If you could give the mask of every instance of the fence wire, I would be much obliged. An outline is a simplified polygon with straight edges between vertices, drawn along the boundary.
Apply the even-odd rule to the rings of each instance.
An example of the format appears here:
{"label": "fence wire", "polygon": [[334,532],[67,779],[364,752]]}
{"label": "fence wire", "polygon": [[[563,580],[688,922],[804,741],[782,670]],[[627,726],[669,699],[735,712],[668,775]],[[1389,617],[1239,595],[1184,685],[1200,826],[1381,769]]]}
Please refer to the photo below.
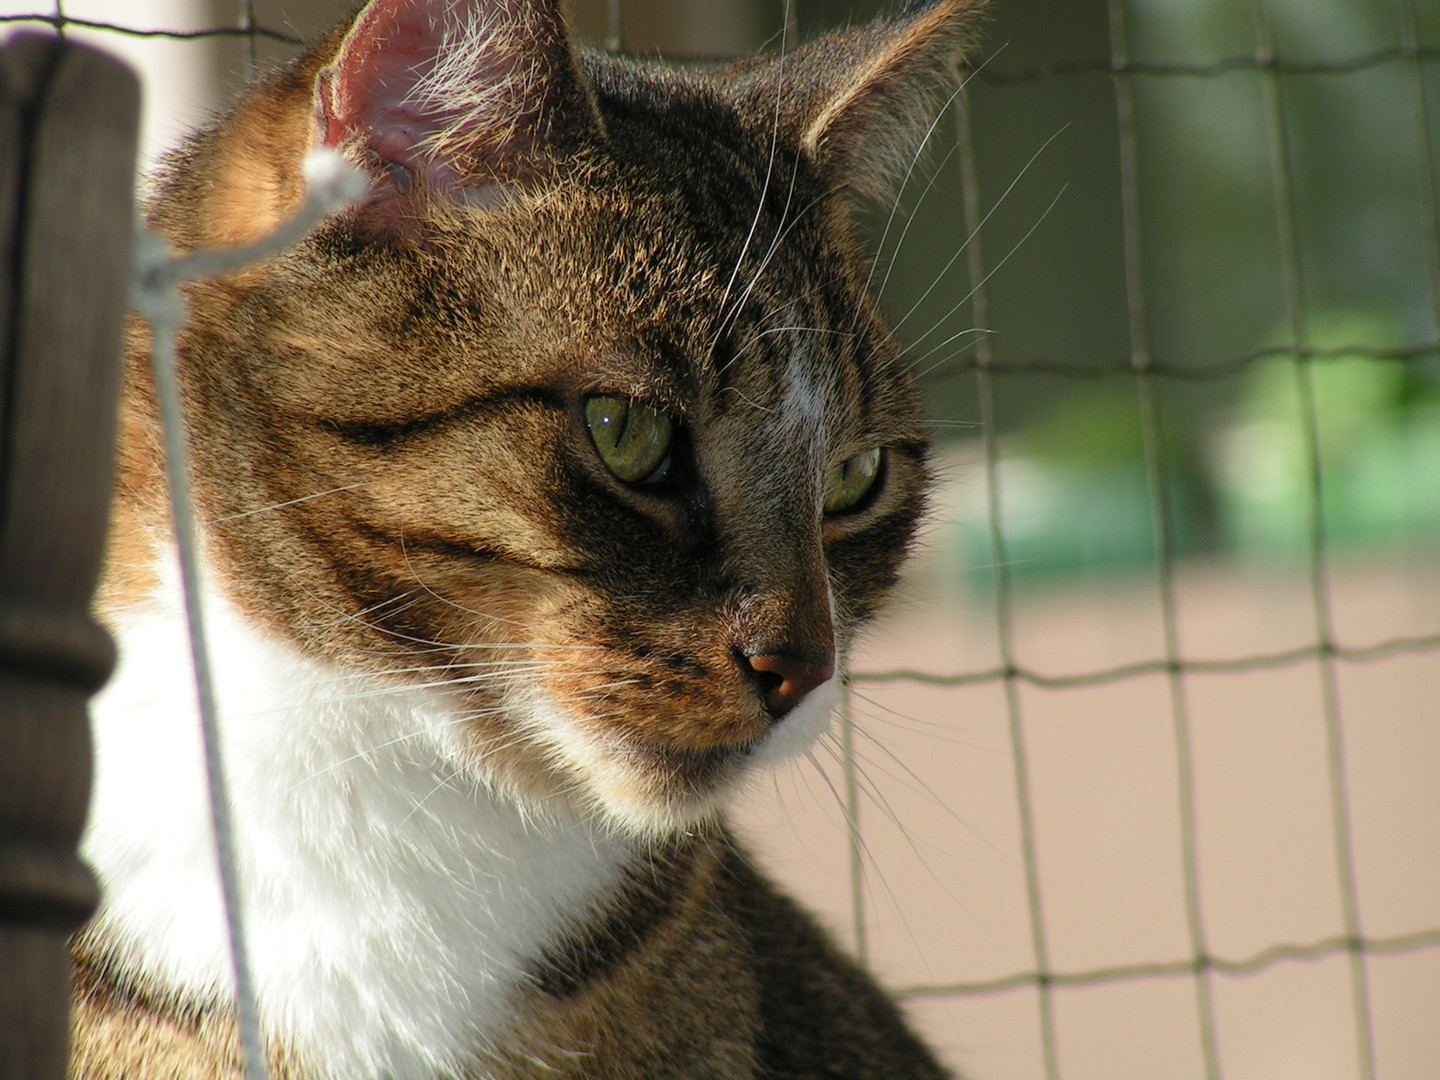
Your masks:
{"label": "fence wire", "polygon": [[[1110,54],[1008,70],[994,63],[980,67],[973,78],[1000,90],[1082,75],[1109,75],[1118,126],[1124,286],[1130,353],[1087,363],[1069,359],[1007,359],[983,333],[967,354],[947,362],[945,375],[973,378],[977,393],[987,527],[994,564],[993,602],[999,662],[971,670],[890,669],[852,672],[850,685],[909,683],[941,689],[992,685],[1003,690],[1034,966],[999,978],[909,986],[900,993],[913,1000],[972,998],[1034,988],[1045,1077],[1055,1080],[1064,1073],[1053,1004],[1055,989],[1182,977],[1192,979],[1203,1069],[1207,1080],[1220,1080],[1223,1060],[1215,1015],[1213,975],[1253,976],[1286,962],[1347,958],[1358,1077],[1373,1080],[1377,1075],[1368,959],[1440,948],[1440,926],[1391,936],[1366,935],[1359,906],[1349,794],[1341,669],[1405,655],[1440,656],[1440,634],[1398,635],[1358,647],[1337,640],[1331,581],[1331,545],[1325,507],[1326,478],[1314,378],[1317,366],[1340,360],[1416,364],[1440,356],[1440,340],[1397,347],[1359,339],[1339,347],[1312,342],[1306,315],[1307,281],[1298,224],[1293,139],[1282,82],[1294,76],[1337,77],[1400,64],[1406,71],[1422,209],[1420,222],[1432,328],[1440,335],[1440,196],[1435,172],[1434,117],[1425,86],[1425,68],[1440,65],[1440,47],[1422,43],[1417,3],[1402,0],[1398,44],[1322,61],[1287,58],[1276,49],[1264,0],[1256,0],[1254,51],[1202,63],[1158,63],[1134,58],[1126,0],[1107,0]],[[1016,587],[1002,522],[1005,499],[997,390],[1002,381],[1040,375],[1082,382],[1123,375],[1132,377],[1139,411],[1162,631],[1160,652],[1151,659],[1076,673],[1053,674],[1022,663],[1015,644]],[[1165,678],[1176,754],[1178,813],[1188,956],[1171,960],[1056,971],[1047,937],[1045,882],[1039,859],[1023,686],[1065,691],[1128,682],[1156,675]],[[1208,658],[1186,654],[1179,633],[1172,481],[1165,464],[1162,388],[1225,381],[1277,360],[1291,362],[1299,402],[1309,508],[1305,553],[1312,631],[1306,644],[1236,657]],[[1239,959],[1213,954],[1200,897],[1191,714],[1187,691],[1194,676],[1251,673],[1313,664],[1320,685],[1342,932],[1309,942],[1278,942]],[[1261,78],[1289,344],[1182,364],[1154,353],[1143,249],[1139,159],[1145,148],[1136,114],[1136,87],[1140,80],[1212,80],[1237,72],[1253,72]],[[255,72],[259,41],[298,47],[296,36],[256,20],[253,0],[238,0],[234,24],[189,31],[74,17],[57,1],[49,11],[0,15],[0,22],[178,40],[240,38],[247,42],[246,70]],[[984,215],[978,165],[987,148],[976,143],[966,94],[953,105],[969,280],[976,283],[968,305],[974,326],[988,325],[987,260],[978,230]],[[862,960],[868,952],[861,786],[856,782],[851,711],[848,697],[841,716],[843,792],[850,835],[850,915]],[[626,25],[622,0],[604,0],[604,45],[619,49]],[[787,2],[780,16],[793,33],[794,13]]]}
{"label": "fence wire", "polygon": [[[956,366],[973,372],[978,380],[1001,663],[985,670],[949,673],[893,670],[855,674],[855,683],[910,681],[941,687],[1001,683],[1007,696],[1035,961],[1035,970],[987,981],[911,987],[911,997],[987,995],[1029,986],[1037,987],[1046,1077],[1061,1075],[1051,1000],[1051,988],[1190,975],[1194,982],[1204,1073],[1211,1080],[1222,1076],[1210,974],[1253,975],[1284,961],[1349,956],[1358,1076],[1376,1077],[1372,1008],[1366,957],[1440,947],[1440,928],[1390,937],[1367,937],[1361,932],[1337,665],[1370,662],[1399,653],[1431,653],[1440,650],[1440,635],[1403,637],[1358,649],[1337,643],[1332,607],[1319,418],[1311,364],[1340,356],[1412,361],[1436,354],[1436,343],[1384,350],[1358,342],[1346,349],[1316,350],[1309,341],[1288,119],[1278,81],[1283,75],[1336,75],[1399,62],[1408,64],[1425,207],[1424,229],[1435,327],[1440,328],[1440,228],[1422,64],[1440,59],[1440,50],[1419,46],[1414,6],[1407,6],[1402,45],[1325,63],[1284,61],[1273,49],[1267,15],[1258,0],[1256,54],[1199,65],[1138,63],[1129,56],[1125,4],[1109,0],[1111,57],[1007,73],[983,68],[978,78],[1002,86],[1088,72],[1108,72],[1113,80],[1118,121],[1125,277],[1131,356],[1088,365],[1065,361],[1006,364],[990,355],[988,338]],[[1133,370],[1141,418],[1163,636],[1163,654],[1152,661],[1057,678],[1024,668],[1015,661],[1012,638],[1014,591],[1002,529],[994,382],[997,376],[1041,373],[1088,380],[1128,370]],[[1117,682],[1162,673],[1168,682],[1178,768],[1179,815],[1186,912],[1192,956],[1180,961],[1058,972],[1048,963],[1025,746],[1024,720],[1015,686],[1021,682],[1059,690]],[[1252,366],[1277,357],[1292,359],[1299,397],[1309,490],[1308,565],[1315,642],[1301,648],[1228,660],[1205,660],[1183,657],[1179,644],[1169,490],[1162,454],[1158,380],[1190,382],[1231,378]],[[1293,345],[1220,360],[1201,369],[1158,362],[1150,352],[1141,252],[1134,81],[1141,77],[1209,78],[1244,69],[1262,73],[1286,307]],[[1208,948],[1201,910],[1186,678],[1190,674],[1251,671],[1315,661],[1321,685],[1344,934],[1305,944],[1277,944],[1243,960],[1219,958]],[[964,163],[966,221],[972,228],[979,219],[974,156],[962,109],[960,148]],[[971,279],[983,282],[985,266],[977,243],[971,250]],[[975,323],[985,325],[983,288],[976,288]]]}
{"label": "fence wire", "polygon": [[100,31],[128,38],[155,38],[181,41],[222,38],[242,38],[253,43],[263,39],[286,45],[298,47],[303,44],[300,38],[288,33],[256,24],[253,20],[250,4],[243,4],[240,20],[235,26],[220,26],[191,30],[179,30],[155,27],[142,27],[126,23],[77,17],[64,14],[62,6],[57,3],[55,12],[47,13],[22,13],[0,14],[0,24],[24,24],[32,26],[47,26],[61,34],[71,29]]}
{"label": "fence wire", "polygon": [[[1337,643],[1332,608],[1319,417],[1311,364],[1340,356],[1412,361],[1436,354],[1435,342],[1396,350],[1371,347],[1360,341],[1345,349],[1318,350],[1309,343],[1289,130],[1278,79],[1284,75],[1343,74],[1401,61],[1408,65],[1425,207],[1424,230],[1434,325],[1440,327],[1440,230],[1427,102],[1420,64],[1437,60],[1437,50],[1418,45],[1414,6],[1406,5],[1403,45],[1326,63],[1291,63],[1275,54],[1264,9],[1259,3],[1257,54],[1198,65],[1136,63],[1128,57],[1125,4],[1109,0],[1113,54],[1108,58],[1008,73],[983,69],[978,78],[1001,86],[1085,72],[1109,72],[1113,78],[1120,136],[1120,171],[1131,357],[1090,365],[1062,362],[996,363],[985,341],[960,365],[979,379],[1001,663],[985,670],[949,673],[894,670],[856,674],[855,682],[878,683],[905,680],[939,686],[1003,683],[1010,714],[1027,881],[1034,920],[1035,970],[989,981],[913,987],[907,993],[916,997],[993,994],[1029,985],[1038,986],[1046,1076],[1061,1075],[1048,995],[1051,988],[1189,975],[1194,979],[1205,1075],[1216,1079],[1222,1074],[1209,980],[1211,972],[1251,976],[1283,961],[1347,955],[1350,963],[1358,1074],[1370,1080],[1376,1075],[1372,1012],[1366,957],[1440,947],[1440,928],[1390,937],[1365,937],[1360,924],[1337,665],[1366,663],[1401,653],[1431,653],[1440,650],[1440,635],[1401,637],[1359,649]],[[1164,649],[1156,660],[1067,676],[1048,676],[1015,663],[1010,638],[1014,592],[1001,528],[1001,497],[996,466],[999,448],[993,433],[995,376],[1043,373],[1087,380],[1128,369],[1135,371],[1152,514]],[[1151,674],[1167,676],[1178,762],[1186,909],[1193,955],[1185,960],[1058,973],[1050,968],[1038,910],[1041,905],[1024,752],[1023,720],[1014,686],[1021,682],[1059,690],[1124,681]],[[1276,356],[1294,361],[1309,488],[1308,564],[1315,642],[1300,648],[1227,660],[1202,660],[1182,656],[1178,641],[1169,494],[1162,457],[1157,379],[1191,382],[1228,378]],[[1157,362],[1148,349],[1136,160],[1139,144],[1132,87],[1136,77],[1212,77],[1242,69],[1263,72],[1274,197],[1292,346],[1225,359],[1199,369]],[[1185,687],[1187,674],[1237,673],[1314,661],[1320,676],[1344,934],[1305,944],[1280,944],[1238,961],[1215,956],[1208,950],[1199,900],[1190,740]],[[961,150],[967,161],[966,219],[975,223],[979,207],[972,193],[975,149],[962,133]],[[972,280],[984,278],[979,250],[972,252]],[[975,323],[984,325],[982,297],[977,297]]]}

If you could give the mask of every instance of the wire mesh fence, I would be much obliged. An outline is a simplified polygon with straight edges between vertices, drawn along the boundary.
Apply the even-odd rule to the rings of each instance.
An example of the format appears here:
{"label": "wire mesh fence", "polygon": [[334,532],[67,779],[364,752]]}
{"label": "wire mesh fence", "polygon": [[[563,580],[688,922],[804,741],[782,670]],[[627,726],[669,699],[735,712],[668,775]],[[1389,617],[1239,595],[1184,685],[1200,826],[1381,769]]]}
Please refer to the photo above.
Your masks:
{"label": "wire mesh fence", "polygon": [[[1108,5],[1112,53],[1107,60],[1037,70],[1009,79],[1052,77],[1062,70],[1104,70],[1112,75],[1117,109],[1127,330],[1143,434],[1145,467],[1154,534],[1156,582],[1163,628],[1163,653],[1150,663],[1073,677],[1071,686],[1131,678],[1148,669],[1166,674],[1176,759],[1186,920],[1192,955],[1169,964],[1151,964],[1059,974],[1049,962],[1025,756],[1025,718],[1013,686],[1020,680],[1040,681],[1016,664],[1008,637],[1012,586],[1001,523],[1003,494],[996,466],[1000,454],[993,419],[996,360],[985,350],[975,357],[984,421],[990,541],[996,560],[996,602],[1001,633],[1001,667],[970,677],[998,679],[1006,685],[1036,964],[1035,971],[990,983],[929,989],[925,992],[977,993],[1032,980],[1037,985],[1046,1076],[1061,1074],[1052,999],[1053,986],[1181,974],[1193,977],[1204,1075],[1217,1078],[1222,1072],[1211,981],[1213,972],[1250,975],[1284,959],[1346,954],[1349,958],[1357,1075],[1376,1076],[1372,1005],[1365,958],[1378,952],[1422,948],[1440,943],[1435,929],[1383,939],[1366,938],[1360,923],[1337,665],[1364,662],[1393,649],[1434,650],[1434,636],[1391,642],[1361,653],[1337,644],[1330,593],[1330,563],[1323,495],[1325,481],[1301,260],[1290,135],[1280,81],[1287,75],[1339,74],[1389,62],[1414,64],[1423,183],[1428,187],[1429,138],[1423,110],[1424,90],[1418,66],[1427,53],[1416,42],[1413,8],[1406,22],[1407,40],[1398,47],[1325,63],[1287,63],[1276,53],[1268,19],[1259,12],[1255,54],[1201,65],[1140,65],[1131,59],[1125,5],[1113,0]],[[1174,578],[1175,542],[1161,433],[1163,420],[1156,380],[1188,375],[1157,362],[1149,347],[1137,164],[1141,149],[1136,116],[1136,79],[1145,76],[1210,78],[1245,69],[1261,72],[1286,307],[1309,494],[1307,558],[1314,642],[1286,656],[1253,656],[1211,664],[1187,658],[1181,647]],[[1202,670],[1238,670],[1313,658],[1320,684],[1343,934],[1304,945],[1274,945],[1245,960],[1222,960],[1208,946],[1198,865],[1191,737],[1187,701],[1187,675]],[[970,218],[975,214],[973,141],[962,126],[961,142]],[[1259,359],[1253,355],[1203,370],[1208,377],[1226,377]],[[1433,354],[1433,343],[1410,350],[1410,357]]]}
{"label": "wire mesh fence", "polygon": [[[1440,821],[1435,791],[1440,547],[1440,408],[1440,200],[1435,173],[1440,129],[1440,12],[1412,0],[1327,5],[1342,27],[1329,36],[1301,33],[1307,14],[1278,0],[1194,5],[1212,20],[1191,52],[1158,28],[1181,15],[1144,0],[1099,0],[1060,11],[1000,10],[989,50],[936,142],[931,173],[902,194],[900,240],[882,248],[890,309],[930,388],[947,487],[928,546],[930,603],[885,627],[892,643],[859,658],[820,800],[842,804],[832,842],[803,840],[791,861],[824,880],[799,888],[844,919],[854,948],[890,978],[974,1076],[1230,1076],[1298,1074],[1327,1054],[1320,1076],[1434,1076],[1440,1057],[1432,1017],[1440,999],[1440,863],[1426,822]],[[1010,888],[966,917],[973,870],[936,869],[948,914],[928,920],[913,907],[938,893],[888,876],[889,849],[914,843],[901,802],[949,803],[961,781],[947,763],[972,751],[987,758],[1006,824],[969,847],[993,846]],[[1080,571],[1026,529],[1044,508],[1037,490],[1062,485],[1092,448],[1074,429],[1040,439],[1068,405],[1099,400],[1083,429],[1126,428],[1117,454],[1137,486],[1139,552],[1090,551]],[[315,26],[250,0],[205,7],[185,24],[110,20],[58,1],[49,7],[0,7],[0,21],[131,39],[234,43],[229,75],[245,75],[296,46]],[[1344,1035],[1335,1035],[1333,1001],[1278,1029],[1279,1050],[1248,1028],[1247,1002],[1293,994],[1302,1013],[1319,993],[1300,982],[1322,971],[1344,997]],[[1122,607],[1142,595],[1139,621],[1117,615],[1121,645],[1044,651],[1040,622]],[[611,0],[577,11],[583,32],[606,47],[649,46],[655,10]],[[1074,944],[1085,924],[1134,918],[1148,888],[1166,892],[1167,927],[1129,948]],[[1328,872],[1323,916],[1254,915],[1254,932],[1233,930],[1286,874],[1312,888]],[[879,750],[864,727],[882,713],[978,739],[979,747],[924,742],[906,752]],[[822,9],[773,3],[743,6],[753,39],[837,21]],[[1153,1033],[1114,1019],[1096,994],[1137,989],[1173,999]],[[1067,836],[1098,843],[1131,816],[1167,834],[1116,857],[1096,849],[1061,854]],[[1224,842],[1249,828],[1265,835],[1248,881],[1220,883]],[[1151,748],[1124,765],[1074,755],[1096,710],[1099,753],[1127,731]],[[1123,516],[1124,490],[1103,486],[1058,532]],[[1066,859],[1090,859],[1137,876],[1077,886]],[[1053,787],[1109,807],[1092,821],[1065,823]],[[1104,279],[1051,307],[1036,295],[1060,277]],[[1068,99],[1091,102],[1089,118],[1021,124]],[[964,811],[940,809],[938,835],[986,832]],[[1290,770],[1322,778],[1291,806],[1276,806]],[[1026,1048],[960,1022],[1004,1014]],[[1245,719],[1280,734],[1262,750],[1230,722]],[[1277,617],[1242,631],[1234,596]],[[1250,747],[1259,778],[1225,773]],[[1004,1010],[967,1012],[965,1002],[1005,1000]],[[1245,485],[1269,474],[1268,503]],[[1286,840],[1314,846],[1291,865]],[[1246,236],[1217,242],[1233,217]],[[922,941],[896,945],[909,921]]]}

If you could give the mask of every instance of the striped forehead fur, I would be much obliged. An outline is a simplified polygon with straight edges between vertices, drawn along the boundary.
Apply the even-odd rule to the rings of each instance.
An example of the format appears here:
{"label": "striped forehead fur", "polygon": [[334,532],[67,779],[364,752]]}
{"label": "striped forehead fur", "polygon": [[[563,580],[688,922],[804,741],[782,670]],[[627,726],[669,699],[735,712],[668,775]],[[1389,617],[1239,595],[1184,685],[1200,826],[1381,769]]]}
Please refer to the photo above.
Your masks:
{"label": "striped forehead fur", "polygon": [[783,388],[779,406],[763,423],[774,431],[774,441],[796,470],[797,476],[807,476],[811,479],[818,505],[820,486],[826,472],[825,459],[836,424],[835,380],[815,361],[812,335],[792,330],[787,336],[788,355],[779,384]]}

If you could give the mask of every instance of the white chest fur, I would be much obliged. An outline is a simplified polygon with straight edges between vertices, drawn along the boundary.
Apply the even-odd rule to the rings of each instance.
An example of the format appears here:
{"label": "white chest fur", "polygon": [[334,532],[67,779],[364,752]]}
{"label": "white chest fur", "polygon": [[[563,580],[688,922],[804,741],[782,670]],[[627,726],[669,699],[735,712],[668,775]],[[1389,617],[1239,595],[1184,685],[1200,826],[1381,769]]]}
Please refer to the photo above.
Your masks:
{"label": "white chest fur", "polygon": [[[452,719],[436,696],[392,689],[322,668],[251,628],[218,596],[210,594],[207,608],[252,962],[265,1024],[319,1060],[333,1077],[420,1077],[456,1070],[501,1031],[524,967],[567,921],[582,913],[618,879],[627,854],[626,842],[574,821],[561,826],[532,818],[464,773],[446,749]],[[172,989],[207,998],[229,995],[230,977],[186,639],[173,588],[154,603],[117,624],[122,659],[116,677],[95,701],[96,788],[83,849],[105,886],[102,930],[133,965]]]}

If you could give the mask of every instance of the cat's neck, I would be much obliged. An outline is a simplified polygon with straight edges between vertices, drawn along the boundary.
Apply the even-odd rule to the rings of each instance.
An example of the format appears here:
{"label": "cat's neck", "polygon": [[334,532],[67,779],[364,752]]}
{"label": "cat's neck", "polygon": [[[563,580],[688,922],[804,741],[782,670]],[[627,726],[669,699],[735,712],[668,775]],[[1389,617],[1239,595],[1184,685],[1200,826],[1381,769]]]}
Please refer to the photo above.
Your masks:
{"label": "cat's neck", "polygon": [[[633,845],[584,822],[542,820],[466,775],[444,748],[455,718],[437,694],[389,687],[315,664],[252,628],[216,593],[205,596],[233,805],[252,961],[266,1025],[303,1055],[326,1061],[333,1076],[428,1076],[451,1071],[499,1036],[538,956],[618,887]],[[94,705],[98,776],[84,851],[103,879],[105,902],[95,935],[138,976],[183,999],[214,1000],[230,985],[227,938],[222,921],[187,643],[175,585],[164,580],[151,600],[113,621],[121,649],[120,668]]]}

